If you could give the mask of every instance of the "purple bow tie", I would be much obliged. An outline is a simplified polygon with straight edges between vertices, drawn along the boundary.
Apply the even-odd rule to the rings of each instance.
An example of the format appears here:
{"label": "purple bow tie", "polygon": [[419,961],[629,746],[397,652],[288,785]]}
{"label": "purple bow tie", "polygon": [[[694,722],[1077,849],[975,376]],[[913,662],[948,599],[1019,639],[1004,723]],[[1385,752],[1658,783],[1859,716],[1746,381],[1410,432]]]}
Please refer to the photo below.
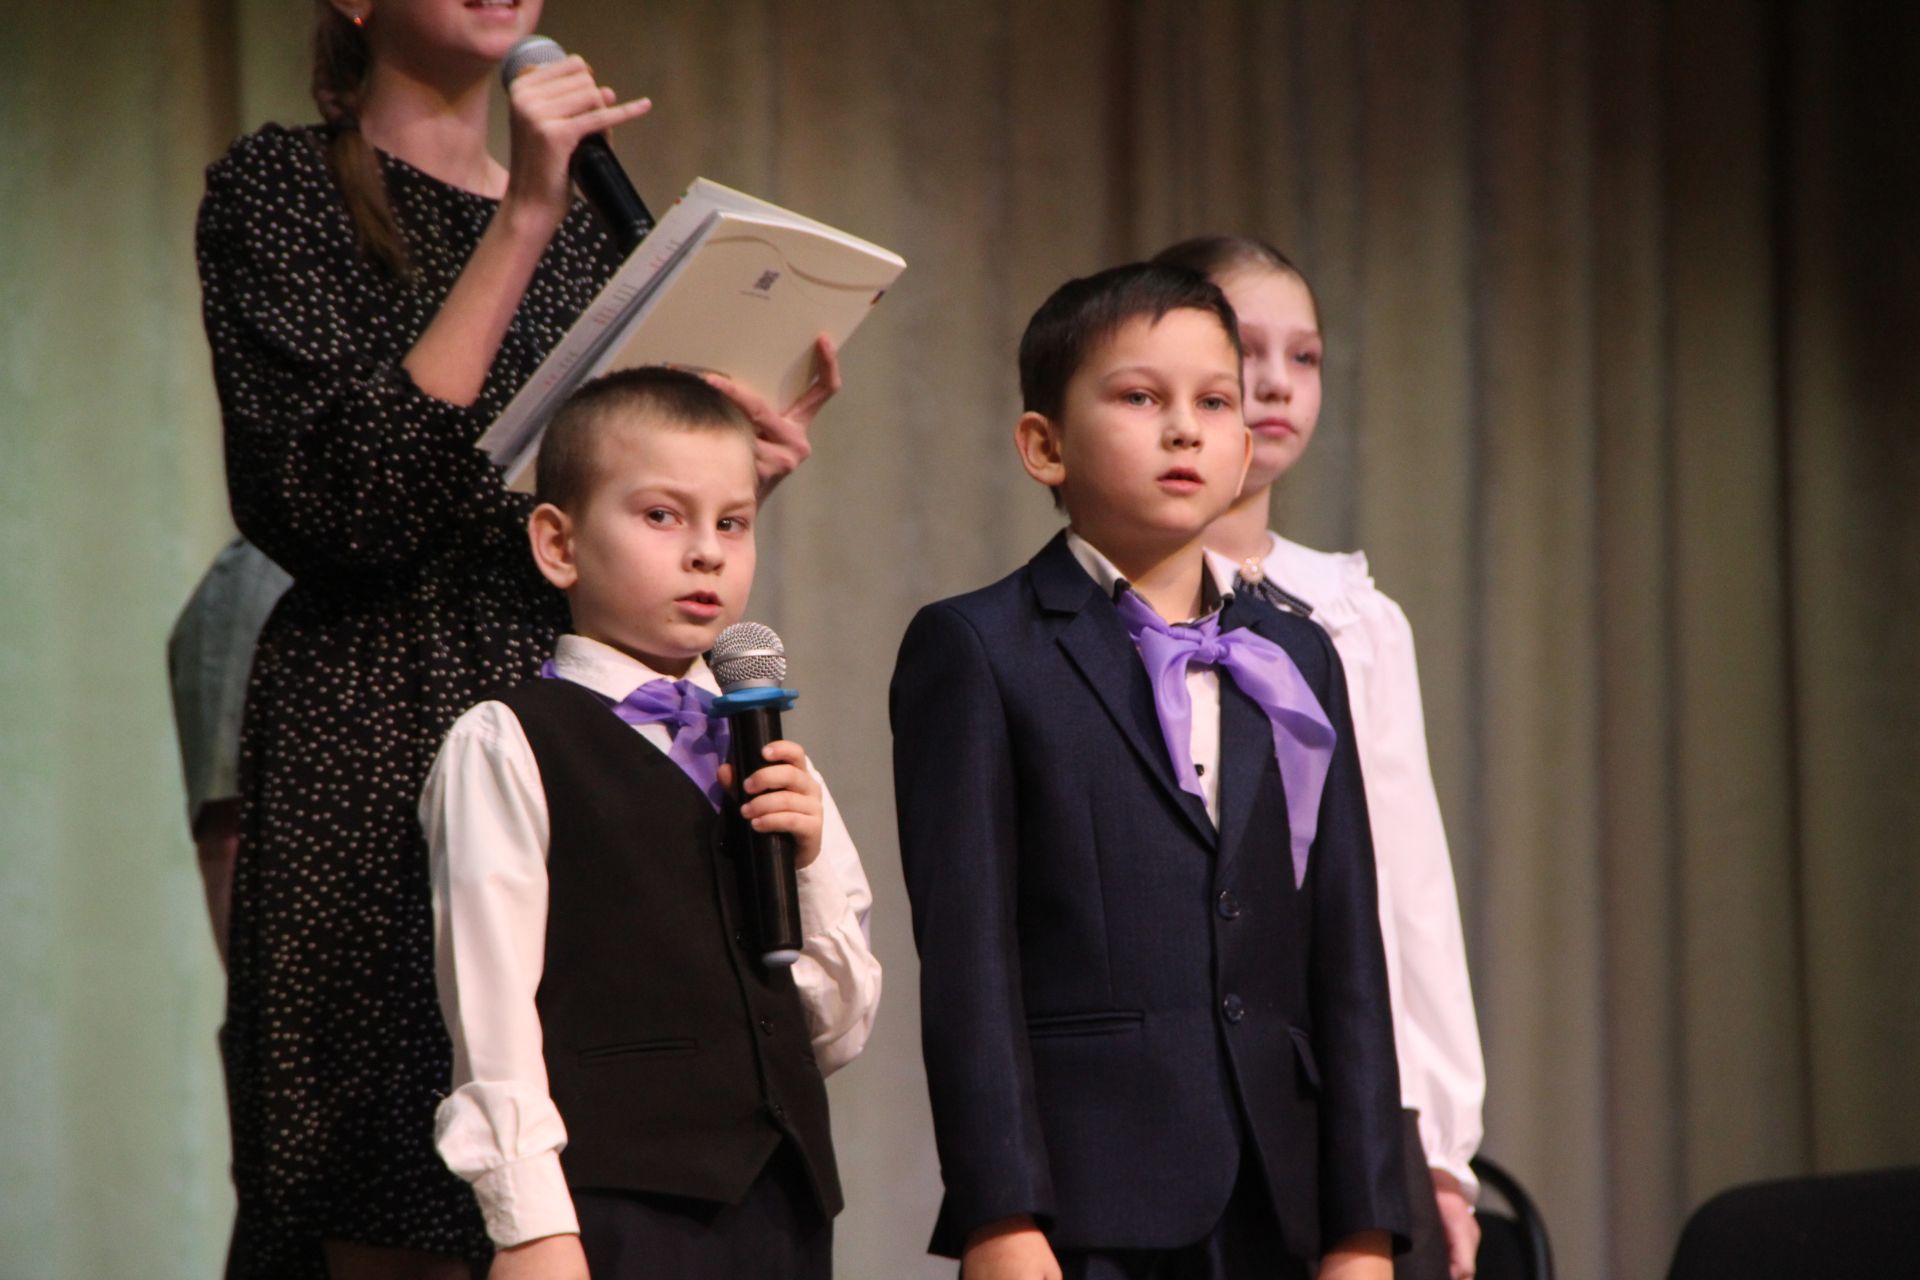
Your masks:
{"label": "purple bow tie", "polygon": [[1136,593],[1127,589],[1115,604],[1145,663],[1153,691],[1156,711],[1180,787],[1197,796],[1203,795],[1191,755],[1192,709],[1185,678],[1191,662],[1218,666],[1262,709],[1269,721],[1287,804],[1296,887],[1303,883],[1336,734],[1321,705],[1291,657],[1280,646],[1247,628],[1221,632],[1217,613],[1192,624],[1168,624]]}
{"label": "purple bow tie", "polygon": [[[726,719],[709,716],[715,695],[685,680],[670,681],[663,678],[649,681],[618,702],[591,689],[623,722],[635,726],[653,723],[665,724],[670,737],[668,756],[707,797],[717,812],[726,796],[718,781],[718,767],[726,758],[730,741]],[[541,669],[542,678],[562,678],[550,659]]]}

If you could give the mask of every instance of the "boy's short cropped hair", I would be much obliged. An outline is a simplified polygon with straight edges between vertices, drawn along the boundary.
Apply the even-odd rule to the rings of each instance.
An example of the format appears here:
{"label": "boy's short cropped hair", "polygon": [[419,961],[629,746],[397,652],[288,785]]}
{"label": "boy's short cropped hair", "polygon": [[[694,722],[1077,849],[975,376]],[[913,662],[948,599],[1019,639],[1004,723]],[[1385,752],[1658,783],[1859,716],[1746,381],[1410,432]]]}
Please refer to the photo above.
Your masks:
{"label": "boy's short cropped hair", "polygon": [[575,513],[595,486],[599,428],[616,417],[623,421],[644,420],[664,427],[691,430],[738,430],[751,442],[755,434],[751,424],[731,400],[698,375],[666,366],[646,365],[615,371],[581,385],[557,410],[544,435],[535,468],[535,501],[550,504]]}
{"label": "boy's short cropped hair", "polygon": [[1171,311],[1189,308],[1213,313],[1220,321],[1239,358],[1241,347],[1236,316],[1222,291],[1202,274],[1178,266],[1137,263],[1112,268],[1062,284],[1034,313],[1020,342],[1019,365],[1023,409],[1058,421],[1069,382],[1094,349],[1128,321],[1143,316],[1156,323]]}

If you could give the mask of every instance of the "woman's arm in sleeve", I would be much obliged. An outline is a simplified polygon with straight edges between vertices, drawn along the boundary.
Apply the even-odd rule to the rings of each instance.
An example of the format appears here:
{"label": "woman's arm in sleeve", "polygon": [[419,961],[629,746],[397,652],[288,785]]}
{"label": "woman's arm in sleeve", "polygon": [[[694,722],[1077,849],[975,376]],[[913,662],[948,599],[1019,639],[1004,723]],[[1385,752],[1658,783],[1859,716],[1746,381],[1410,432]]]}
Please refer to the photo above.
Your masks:
{"label": "woman's arm in sleeve", "polygon": [[314,183],[329,181],[321,153],[299,134],[271,130],[243,139],[210,170],[197,230],[204,318],[224,421],[230,495],[236,522],[249,539],[296,577],[405,566],[475,526],[518,519],[518,507],[475,442],[484,425],[475,409],[428,396],[402,364],[404,353],[377,353],[356,324],[351,294],[357,248],[345,216],[311,194]]}
{"label": "woman's arm in sleeve", "polygon": [[1376,856],[1393,885],[1392,906],[1400,963],[1400,992],[1403,1002],[1402,1090],[1418,1109],[1422,1144],[1429,1166],[1453,1174],[1471,1199],[1478,1185],[1467,1165],[1481,1142],[1485,1071],[1467,964],[1455,879],[1429,761],[1413,634],[1403,611],[1389,598],[1378,594],[1362,612],[1373,639],[1374,659],[1365,709],[1357,709]]}

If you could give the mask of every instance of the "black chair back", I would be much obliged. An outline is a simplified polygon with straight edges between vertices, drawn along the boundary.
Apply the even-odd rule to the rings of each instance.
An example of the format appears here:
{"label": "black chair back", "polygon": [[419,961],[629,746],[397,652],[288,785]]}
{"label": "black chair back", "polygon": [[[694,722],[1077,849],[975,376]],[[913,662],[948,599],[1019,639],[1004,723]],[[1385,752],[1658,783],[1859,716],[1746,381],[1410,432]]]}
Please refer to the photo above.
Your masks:
{"label": "black chair back", "polygon": [[[1544,1220],[1530,1195],[1509,1171],[1482,1155],[1472,1160],[1471,1167],[1483,1186],[1481,1201],[1475,1215],[1483,1232],[1476,1260],[1477,1280],[1553,1280],[1554,1272],[1551,1249]],[[1504,1213],[1488,1204],[1486,1192],[1494,1192],[1508,1207]]]}
{"label": "black chair back", "polygon": [[1748,1184],[1719,1193],[1695,1211],[1682,1232],[1668,1280],[1801,1280],[1805,1277],[1899,1276],[1916,1274],[1915,1223],[1920,1221],[1920,1167],[1871,1172],[1807,1177]]}

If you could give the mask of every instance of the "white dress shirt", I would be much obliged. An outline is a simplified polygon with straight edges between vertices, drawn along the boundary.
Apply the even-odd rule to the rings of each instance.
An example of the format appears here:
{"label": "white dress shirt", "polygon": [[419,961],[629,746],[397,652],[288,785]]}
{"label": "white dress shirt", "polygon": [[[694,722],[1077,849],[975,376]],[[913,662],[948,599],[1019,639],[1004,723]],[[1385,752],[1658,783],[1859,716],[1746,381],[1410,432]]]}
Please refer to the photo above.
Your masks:
{"label": "white dress shirt", "polygon": [[[1221,750],[1219,677],[1217,668],[1210,664],[1190,663],[1184,676],[1191,705],[1190,749],[1207,814],[1218,827],[1218,764]],[[1110,598],[1123,575],[1103,553],[1070,529],[1066,541],[1073,556]],[[1235,572],[1233,562],[1210,551],[1204,553],[1206,568],[1222,607],[1231,598]]]}
{"label": "white dress shirt", "polygon": [[1326,628],[1344,665],[1376,856],[1381,930],[1385,947],[1403,1105],[1416,1111],[1426,1163],[1459,1179],[1471,1201],[1479,1189],[1468,1165],[1482,1138],[1485,1070],[1469,978],[1453,871],[1429,762],[1412,630],[1401,608],[1373,584],[1363,553],[1322,553],[1274,535],[1261,567],[1269,580],[1313,606],[1312,619]]}
{"label": "white dress shirt", "polygon": [[[430,851],[437,984],[453,1047],[452,1092],[436,1112],[436,1146],[451,1170],[473,1184],[491,1239],[501,1247],[579,1229],[558,1156],[568,1137],[549,1090],[535,996],[543,973],[548,905],[548,805],[534,756],[517,717],[501,702],[484,702],[467,711],[453,726],[432,768],[419,808]],[[849,834],[823,781],[823,835],[820,856],[797,874],[804,950],[792,970],[822,1074],[829,1074],[858,1055],[868,1038],[881,990],[881,967],[871,951],[868,924],[872,894]],[[666,678],[618,650],[578,635],[561,636],[553,659],[559,675],[618,702],[647,681]],[[664,753],[671,743],[665,726],[651,723],[634,730]],[[713,674],[697,659],[685,679],[717,693]]]}

